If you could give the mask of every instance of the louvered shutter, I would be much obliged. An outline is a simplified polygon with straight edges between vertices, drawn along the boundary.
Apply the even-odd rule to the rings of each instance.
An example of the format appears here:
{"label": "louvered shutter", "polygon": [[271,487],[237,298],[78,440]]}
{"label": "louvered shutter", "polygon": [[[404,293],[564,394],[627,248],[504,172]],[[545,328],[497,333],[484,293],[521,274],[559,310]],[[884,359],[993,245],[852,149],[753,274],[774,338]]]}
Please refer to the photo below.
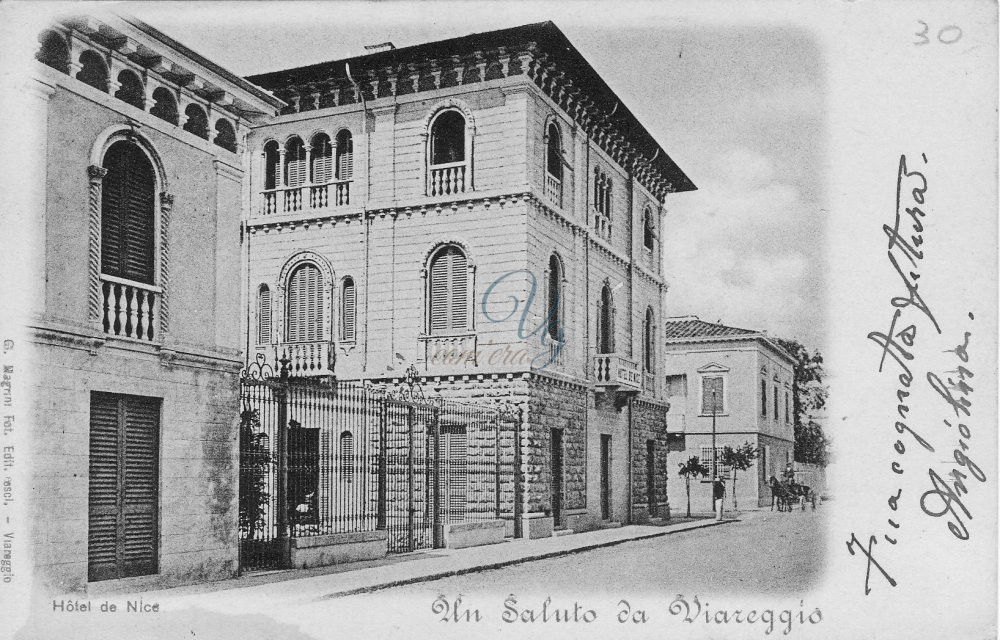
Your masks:
{"label": "louvered shutter", "polygon": [[90,413],[89,470],[88,579],[94,581],[118,577],[118,566],[119,490],[119,406],[116,396],[94,393],[91,397]]}
{"label": "louvered shutter", "polygon": [[160,403],[159,399],[96,393],[91,394],[89,472],[88,577],[92,581],[152,574],[158,571],[158,483],[159,419]]}
{"label": "louvered shutter", "polygon": [[304,264],[296,269],[289,281],[288,294],[287,339],[291,342],[304,342],[317,341],[322,338],[322,278],[318,268],[310,264]]}
{"label": "louvered shutter", "polygon": [[102,186],[102,273],[152,285],[155,275],[154,257],[155,239],[155,177],[152,165],[146,156],[135,144],[127,142],[116,142],[109,150],[105,157],[105,167],[108,171]]}
{"label": "louvered shutter", "polygon": [[312,161],[313,166],[312,177],[312,182],[316,184],[324,184],[330,182],[332,177],[332,149],[329,140],[324,138],[313,146]]}
{"label": "louvered shutter", "polygon": [[271,342],[271,292],[267,286],[261,288],[259,292],[258,311],[258,343],[263,345]]}
{"label": "louvered shutter", "polygon": [[468,316],[469,289],[467,261],[465,255],[456,247],[450,246],[439,252],[432,261],[430,279],[430,333],[465,330],[469,327]]}
{"label": "louvered shutter", "polygon": [[158,468],[158,432],[159,402],[154,399],[131,397],[125,403],[124,510],[122,577],[152,574],[157,572]]}
{"label": "louvered shutter", "polygon": [[351,341],[356,339],[356,289],[353,280],[345,280],[343,288],[343,298],[342,303],[343,307],[342,320],[342,338],[346,341]]}
{"label": "louvered shutter", "polygon": [[704,377],[702,380],[702,414],[709,414],[713,413],[712,396],[714,390],[716,396],[716,412],[719,413],[723,412],[724,400],[723,377]]}
{"label": "louvered shutter", "polygon": [[353,140],[351,135],[343,136],[338,139],[337,154],[337,178],[341,180],[348,180],[352,178],[353,172]]}
{"label": "louvered shutter", "polygon": [[290,147],[286,153],[286,186],[291,187],[297,187],[302,185],[306,180],[305,148],[300,143]]}
{"label": "louvered shutter", "polygon": [[468,329],[468,273],[466,259],[463,253],[453,248],[451,255],[451,279],[452,287],[450,299],[451,309],[451,330],[455,331]]}
{"label": "louvered shutter", "polygon": [[449,319],[448,315],[449,307],[448,303],[449,291],[449,261],[446,251],[442,251],[434,259],[431,266],[430,300],[430,333],[439,333],[447,331],[449,327]]}

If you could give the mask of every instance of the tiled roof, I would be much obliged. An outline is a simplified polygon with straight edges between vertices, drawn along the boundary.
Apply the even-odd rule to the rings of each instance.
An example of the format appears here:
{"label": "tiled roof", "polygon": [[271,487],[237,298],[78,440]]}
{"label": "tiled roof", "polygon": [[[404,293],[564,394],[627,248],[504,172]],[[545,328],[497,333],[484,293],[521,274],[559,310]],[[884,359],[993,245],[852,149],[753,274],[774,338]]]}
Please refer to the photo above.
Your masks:
{"label": "tiled roof", "polygon": [[696,338],[753,336],[762,334],[763,332],[727,326],[721,324],[706,322],[696,318],[684,318],[686,319],[665,322],[665,332],[667,340]]}

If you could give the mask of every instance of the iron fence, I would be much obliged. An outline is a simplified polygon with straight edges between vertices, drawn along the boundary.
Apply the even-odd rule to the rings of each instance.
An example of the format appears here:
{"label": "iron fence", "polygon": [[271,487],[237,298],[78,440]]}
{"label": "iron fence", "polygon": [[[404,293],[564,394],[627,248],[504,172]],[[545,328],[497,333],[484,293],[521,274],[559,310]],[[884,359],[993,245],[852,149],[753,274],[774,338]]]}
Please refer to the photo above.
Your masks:
{"label": "iron fence", "polygon": [[395,394],[361,383],[259,376],[242,380],[241,394],[240,473],[240,514],[241,568],[249,570],[281,567],[287,564],[288,538],[380,530],[386,530],[390,553],[443,546],[447,525],[488,520],[504,520],[509,535],[518,535],[519,468],[518,431],[520,418],[516,410],[466,404],[440,399],[415,398],[411,393]]}

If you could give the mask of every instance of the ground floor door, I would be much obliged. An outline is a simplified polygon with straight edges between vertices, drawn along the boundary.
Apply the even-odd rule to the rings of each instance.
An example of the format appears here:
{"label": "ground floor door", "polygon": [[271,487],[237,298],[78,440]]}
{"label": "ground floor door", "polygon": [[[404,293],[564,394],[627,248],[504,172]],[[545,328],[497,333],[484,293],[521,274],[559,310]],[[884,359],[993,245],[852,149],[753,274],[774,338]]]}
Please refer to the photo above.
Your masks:
{"label": "ground floor door", "polygon": [[554,428],[551,431],[550,443],[551,451],[551,507],[554,526],[559,527],[563,525],[563,487],[564,483],[563,454],[563,430]]}
{"label": "ground floor door", "polygon": [[158,572],[159,438],[161,400],[156,398],[92,392],[90,407],[88,521],[88,580],[95,581],[153,574]]}
{"label": "ground floor door", "polygon": [[601,515],[602,519],[607,520],[611,518],[612,509],[611,486],[611,435],[601,434],[601,441],[600,463],[601,467],[600,476]]}

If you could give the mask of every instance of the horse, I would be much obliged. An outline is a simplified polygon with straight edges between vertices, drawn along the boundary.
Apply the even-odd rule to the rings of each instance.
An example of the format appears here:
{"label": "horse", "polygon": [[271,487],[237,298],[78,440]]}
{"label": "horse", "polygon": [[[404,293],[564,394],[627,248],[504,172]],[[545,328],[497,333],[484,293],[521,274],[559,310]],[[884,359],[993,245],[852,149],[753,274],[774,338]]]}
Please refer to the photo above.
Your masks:
{"label": "horse", "polygon": [[772,503],[771,508],[772,512],[776,503],[779,512],[786,511],[791,511],[791,502],[792,496],[787,487],[778,481],[776,477],[772,475],[769,480],[772,496]]}

